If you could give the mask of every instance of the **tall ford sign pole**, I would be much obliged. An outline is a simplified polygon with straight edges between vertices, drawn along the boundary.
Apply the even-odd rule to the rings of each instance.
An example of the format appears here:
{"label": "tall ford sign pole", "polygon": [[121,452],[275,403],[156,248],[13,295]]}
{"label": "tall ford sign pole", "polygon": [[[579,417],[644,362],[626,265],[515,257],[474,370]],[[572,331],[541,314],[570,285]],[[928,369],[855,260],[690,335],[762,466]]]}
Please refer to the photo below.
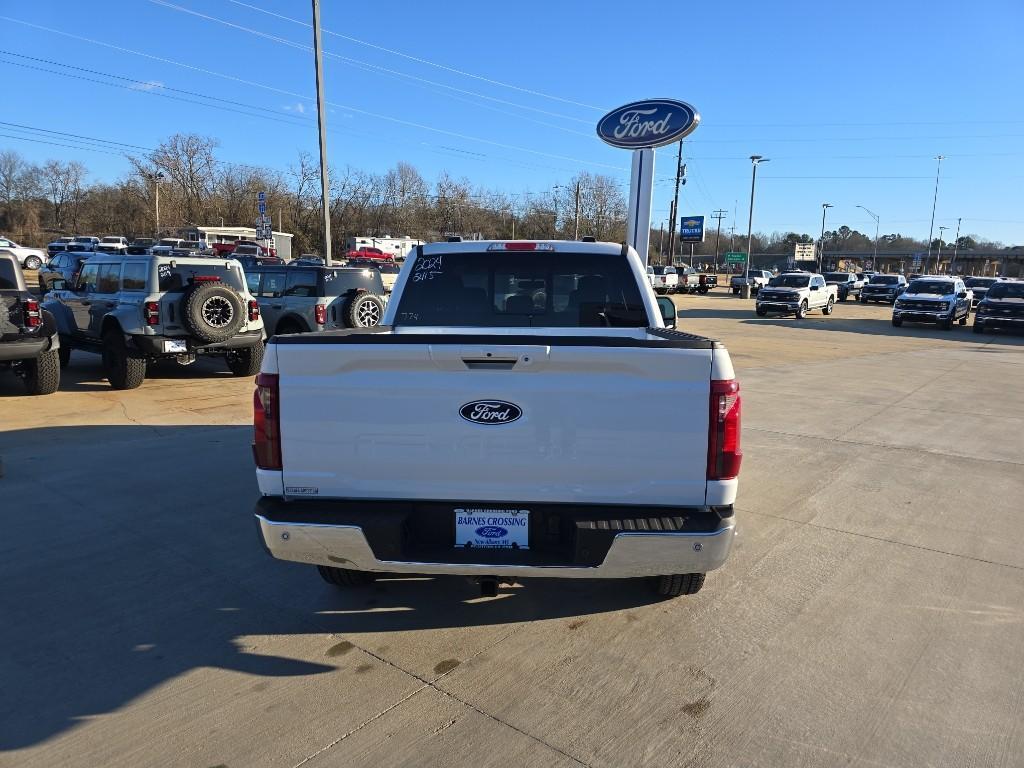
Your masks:
{"label": "tall ford sign pole", "polygon": [[326,149],[326,118],[325,114],[322,57],[320,14],[319,0],[312,0],[315,63],[317,98],[317,108],[319,135],[320,167],[322,194],[323,226],[323,258],[326,266],[332,266],[329,191],[329,182]]}
{"label": "tall ford sign pole", "polygon": [[[679,141],[694,131],[699,123],[700,115],[692,106],[684,102],[668,99],[649,99],[624,105],[606,114],[597,124],[597,135],[605,142],[615,147],[633,150],[629,204],[627,216],[627,244],[634,248],[646,266],[648,258],[655,161],[655,148]],[[677,224],[673,220],[672,229]]]}

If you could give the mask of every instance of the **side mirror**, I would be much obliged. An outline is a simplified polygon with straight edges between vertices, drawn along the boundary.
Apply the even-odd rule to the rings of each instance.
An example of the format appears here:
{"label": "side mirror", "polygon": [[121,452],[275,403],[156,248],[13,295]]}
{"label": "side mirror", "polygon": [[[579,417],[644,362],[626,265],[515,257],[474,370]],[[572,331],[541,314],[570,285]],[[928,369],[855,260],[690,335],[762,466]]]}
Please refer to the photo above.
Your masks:
{"label": "side mirror", "polygon": [[56,278],[49,281],[47,287],[47,292],[52,291],[60,291],[67,290],[67,280],[60,278]]}
{"label": "side mirror", "polygon": [[966,298],[968,294],[967,293],[966,291],[962,291],[958,293],[958,297],[961,298]]}
{"label": "side mirror", "polygon": [[676,328],[676,317],[677,313],[675,304],[668,296],[658,296],[657,301],[661,314],[665,326],[672,329]]}

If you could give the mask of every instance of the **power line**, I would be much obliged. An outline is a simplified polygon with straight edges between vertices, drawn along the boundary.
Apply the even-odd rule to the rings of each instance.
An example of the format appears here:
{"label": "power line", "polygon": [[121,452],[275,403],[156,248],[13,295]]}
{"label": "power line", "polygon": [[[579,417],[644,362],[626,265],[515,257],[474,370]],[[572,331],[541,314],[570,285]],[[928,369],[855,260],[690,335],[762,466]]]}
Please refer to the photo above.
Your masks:
{"label": "power line", "polygon": [[[605,111],[599,107],[508,83],[445,65],[372,43],[353,37],[324,29],[324,33],[397,56],[418,63],[438,68],[442,70],[490,84],[528,94],[597,111]],[[304,22],[237,0],[227,0],[234,4],[296,24],[306,27],[311,26]]]}
{"label": "power line", "polygon": [[[377,71],[459,93],[517,108],[581,123],[590,124],[592,121],[525,105],[453,86],[348,57],[325,50],[324,55],[363,69],[369,71]],[[313,50],[309,46],[216,17],[187,8],[165,0],[148,0],[152,3],[174,11],[191,15],[241,31],[306,52]]]}
{"label": "power line", "polygon": [[[457,138],[481,143],[501,148],[569,162],[620,171],[626,170],[623,167],[527,148],[426,125],[357,108],[350,105],[333,102],[327,102],[330,106],[334,106],[381,120]],[[237,113],[256,118],[272,120],[291,125],[302,125],[285,118],[268,115],[264,110],[255,114],[215,104],[209,104],[161,92],[165,90],[173,90],[163,85],[159,89],[134,87],[126,84],[106,82],[69,73],[56,71],[17,62],[0,62],[4,63],[104,85],[126,89],[208,107]],[[192,92],[187,92],[204,99],[218,100],[218,97]],[[104,73],[99,73],[103,76],[125,80],[130,79]],[[136,85],[147,86],[152,84],[136,80],[131,82]],[[263,108],[249,105],[249,108],[258,110]],[[56,64],[63,68],[71,65]],[[298,120],[309,120],[309,118],[294,118]]]}

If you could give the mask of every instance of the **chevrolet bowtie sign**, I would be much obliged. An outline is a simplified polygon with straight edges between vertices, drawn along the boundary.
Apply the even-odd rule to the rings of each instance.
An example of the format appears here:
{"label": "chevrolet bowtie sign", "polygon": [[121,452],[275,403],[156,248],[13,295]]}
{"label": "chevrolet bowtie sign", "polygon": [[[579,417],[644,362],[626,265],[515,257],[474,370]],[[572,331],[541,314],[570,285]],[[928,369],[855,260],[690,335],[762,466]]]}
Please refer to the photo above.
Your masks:
{"label": "chevrolet bowtie sign", "polygon": [[680,226],[680,242],[688,243],[696,243],[704,241],[704,216],[689,216],[681,219]]}

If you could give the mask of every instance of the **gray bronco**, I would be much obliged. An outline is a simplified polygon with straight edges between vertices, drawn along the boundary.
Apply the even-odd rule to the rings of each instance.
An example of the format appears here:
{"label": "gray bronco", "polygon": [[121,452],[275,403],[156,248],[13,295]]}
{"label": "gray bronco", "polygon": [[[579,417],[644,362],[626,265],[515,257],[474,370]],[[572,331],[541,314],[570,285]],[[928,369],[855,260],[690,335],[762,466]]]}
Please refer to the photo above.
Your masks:
{"label": "gray bronco", "polygon": [[248,290],[240,263],[232,259],[190,258],[155,255],[98,254],[84,264],[73,285],[57,279],[43,306],[55,316],[61,342],[61,363],[66,366],[72,348],[102,354],[106,376],[114,389],[133,389],[143,384],[148,364],[165,358],[186,366],[196,361],[198,355],[223,355],[231,372],[237,376],[255,376],[262,362],[265,336],[259,306]]}

